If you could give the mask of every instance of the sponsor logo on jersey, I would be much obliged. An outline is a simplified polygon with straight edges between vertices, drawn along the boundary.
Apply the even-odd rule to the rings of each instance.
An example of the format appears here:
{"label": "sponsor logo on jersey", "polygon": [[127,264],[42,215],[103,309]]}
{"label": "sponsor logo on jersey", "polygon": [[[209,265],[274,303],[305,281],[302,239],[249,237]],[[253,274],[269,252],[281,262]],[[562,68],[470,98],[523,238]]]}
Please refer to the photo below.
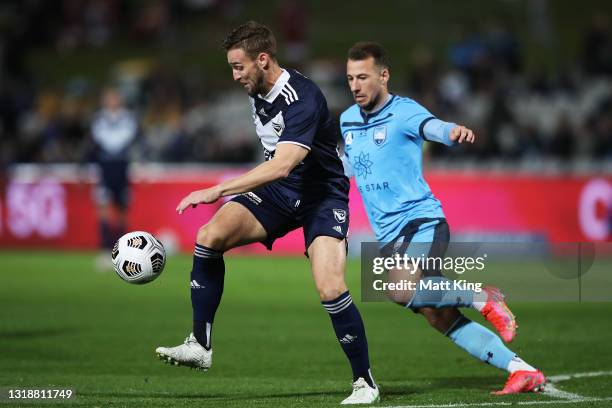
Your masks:
{"label": "sponsor logo on jersey", "polygon": [[369,158],[370,154],[362,151],[356,156],[354,161],[352,164],[353,168],[355,171],[357,176],[366,179],[368,175],[372,174],[372,170],[373,162]]}
{"label": "sponsor logo on jersey", "polygon": [[384,181],[381,183],[377,182],[375,183],[361,184],[357,187],[361,193],[367,192],[371,192],[387,190],[390,188],[389,183],[390,182]]}

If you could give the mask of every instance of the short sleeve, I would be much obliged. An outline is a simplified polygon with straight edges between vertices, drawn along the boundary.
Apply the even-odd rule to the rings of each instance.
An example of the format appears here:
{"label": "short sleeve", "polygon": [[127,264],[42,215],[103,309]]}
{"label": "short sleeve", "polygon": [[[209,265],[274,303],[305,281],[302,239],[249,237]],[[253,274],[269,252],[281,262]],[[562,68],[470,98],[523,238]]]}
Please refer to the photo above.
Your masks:
{"label": "short sleeve", "polygon": [[404,114],[403,125],[403,129],[407,136],[415,138],[423,137],[423,127],[426,122],[435,117],[425,108],[416,102],[412,102],[407,105]]}
{"label": "short sleeve", "polygon": [[278,143],[293,143],[304,147],[310,150],[313,143],[314,138],[317,131],[320,118],[320,110],[317,102],[315,98],[311,98],[298,101],[291,104],[286,111],[284,119],[285,127]]}

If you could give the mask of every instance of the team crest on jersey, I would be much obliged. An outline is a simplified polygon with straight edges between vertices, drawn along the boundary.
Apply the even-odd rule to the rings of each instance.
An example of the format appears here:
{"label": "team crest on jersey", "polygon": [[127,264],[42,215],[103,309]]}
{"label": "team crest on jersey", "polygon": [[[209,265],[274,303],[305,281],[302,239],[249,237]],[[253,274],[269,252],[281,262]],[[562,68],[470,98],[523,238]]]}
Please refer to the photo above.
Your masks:
{"label": "team crest on jersey", "polygon": [[373,137],[374,143],[378,146],[382,145],[385,142],[387,134],[387,130],[386,126],[382,125],[384,126],[379,126],[375,127],[373,133]]}
{"label": "team crest on jersey", "polygon": [[282,120],[282,117],[280,121],[275,121],[276,118],[272,120],[272,127],[273,129],[279,137],[281,135],[283,130],[284,130],[284,124]]}
{"label": "team crest on jersey", "polygon": [[337,222],[342,223],[344,223],[346,220],[346,211],[342,209],[333,209],[334,218],[335,218]]}
{"label": "team crest on jersey", "polygon": [[351,131],[350,131],[345,134],[345,144],[347,145],[351,145],[353,140],[353,135]]}

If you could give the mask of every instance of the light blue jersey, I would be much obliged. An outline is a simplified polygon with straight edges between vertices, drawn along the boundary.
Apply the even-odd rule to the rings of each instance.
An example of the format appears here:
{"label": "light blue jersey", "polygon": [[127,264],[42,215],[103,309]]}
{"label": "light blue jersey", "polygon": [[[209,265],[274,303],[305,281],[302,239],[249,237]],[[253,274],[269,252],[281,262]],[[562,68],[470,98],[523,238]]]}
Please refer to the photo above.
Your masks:
{"label": "light blue jersey", "polygon": [[[341,131],[345,144],[345,157],[354,175],[366,209],[370,223],[379,242],[388,242],[397,237],[402,229],[409,221],[419,218],[443,218],[444,214],[440,203],[431,191],[422,174],[422,147],[424,140],[434,140],[449,145],[453,144],[447,136],[454,125],[439,121],[425,108],[410,98],[391,95],[386,104],[379,110],[370,114],[364,114],[356,103],[343,112],[340,118]],[[425,137],[424,129],[428,122],[433,126],[442,126],[441,131],[428,132],[439,136]]]}

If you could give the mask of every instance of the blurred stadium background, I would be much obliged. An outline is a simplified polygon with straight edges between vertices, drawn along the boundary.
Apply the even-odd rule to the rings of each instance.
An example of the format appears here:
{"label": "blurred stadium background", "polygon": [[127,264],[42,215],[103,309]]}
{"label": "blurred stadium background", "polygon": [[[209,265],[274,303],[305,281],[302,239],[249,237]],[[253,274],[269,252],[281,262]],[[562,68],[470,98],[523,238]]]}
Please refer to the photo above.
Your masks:
{"label": "blurred stadium background", "polygon": [[[86,405],[191,406],[218,405],[303,406],[337,404],[347,389],[348,372],[311,284],[301,234],[296,231],[276,243],[274,255],[301,256],[270,258],[261,244],[230,252],[226,295],[215,327],[218,361],[206,380],[150,362],[155,345],[177,343],[189,325],[189,298],[186,284],[195,233],[219,206],[203,206],[180,217],[173,210],[185,194],[241,172],[263,159],[244,90],[233,84],[220,42],[227,31],[250,18],[269,25],[278,36],[281,65],[300,69],[322,88],[335,115],[352,103],[344,73],[346,51],[356,40],[380,41],[392,55],[391,92],[412,96],[440,118],[465,124],[477,131],[477,144],[449,149],[431,144],[426,149],[426,178],[443,204],[454,241],[539,242],[598,241],[608,254],[612,231],[612,5],[609,1],[493,0],[380,1],[112,0],[0,1],[0,340],[0,386],[75,386]],[[140,125],[137,139],[130,151],[131,198],[126,230],[147,230],[159,236],[172,256],[161,279],[141,288],[126,285],[113,275],[92,273],[100,242],[94,194],[99,172],[90,159],[92,122],[106,86],[117,86]],[[360,304],[370,337],[374,367],[389,403],[498,402],[485,394],[502,383],[505,375],[470,360],[418,320],[384,304]],[[516,305],[522,332],[513,348],[552,374],[611,369],[609,304],[526,304]],[[359,195],[351,189],[351,254],[358,254],[360,241],[373,239]],[[593,396],[609,397],[609,378],[577,381],[567,390]],[[359,287],[359,263],[351,261],[347,277],[354,293]],[[249,348],[236,338],[238,332],[251,335]],[[325,356],[325,365],[312,364]]]}
{"label": "blurred stadium background", "polygon": [[[88,187],[97,179],[95,167],[87,166],[92,116],[100,107],[100,95],[105,86],[116,85],[137,117],[140,131],[130,153],[133,190],[129,229],[147,229],[163,236],[170,246],[190,250],[194,231],[215,208],[182,221],[170,211],[183,193],[239,172],[262,158],[260,144],[253,131],[249,105],[242,89],[234,85],[219,42],[230,28],[250,18],[269,24],[278,35],[281,64],[299,68],[322,87],[336,115],[352,103],[344,77],[345,50],[357,40],[377,40],[387,47],[392,58],[392,91],[418,99],[437,116],[471,126],[478,134],[477,145],[450,149],[435,145],[428,146],[426,168],[434,192],[442,199],[455,239],[531,239],[556,241],[609,240],[612,202],[612,41],[610,4],[605,1],[586,0],[578,7],[571,1],[465,1],[458,8],[453,1],[422,2],[396,1],[377,8],[366,2],[186,0],[168,1],[51,1],[3,2],[0,6],[0,193],[0,246],[19,246],[96,248],[97,240],[95,213]],[[353,242],[371,237],[358,196],[353,196]],[[279,249],[299,252],[294,234]]]}

